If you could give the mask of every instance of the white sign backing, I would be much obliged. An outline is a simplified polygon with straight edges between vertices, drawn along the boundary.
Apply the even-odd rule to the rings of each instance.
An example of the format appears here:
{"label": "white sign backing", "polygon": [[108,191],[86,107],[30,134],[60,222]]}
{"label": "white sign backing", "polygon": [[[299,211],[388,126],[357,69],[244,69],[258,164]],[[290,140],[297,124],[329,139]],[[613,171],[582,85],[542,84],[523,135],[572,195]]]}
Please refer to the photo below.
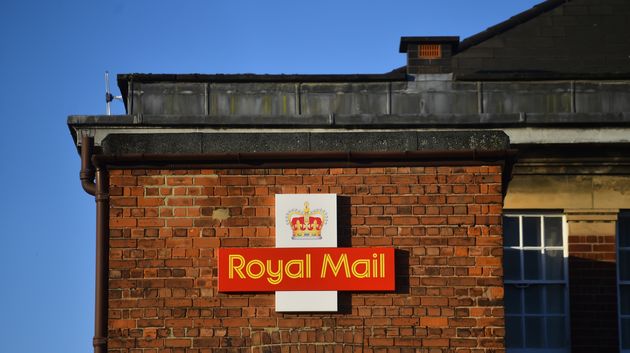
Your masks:
{"label": "white sign backing", "polygon": [[[275,238],[277,248],[310,248],[337,247],[337,201],[336,194],[275,194],[275,207],[276,233]],[[276,312],[325,312],[338,310],[338,300],[337,291],[276,291]]]}

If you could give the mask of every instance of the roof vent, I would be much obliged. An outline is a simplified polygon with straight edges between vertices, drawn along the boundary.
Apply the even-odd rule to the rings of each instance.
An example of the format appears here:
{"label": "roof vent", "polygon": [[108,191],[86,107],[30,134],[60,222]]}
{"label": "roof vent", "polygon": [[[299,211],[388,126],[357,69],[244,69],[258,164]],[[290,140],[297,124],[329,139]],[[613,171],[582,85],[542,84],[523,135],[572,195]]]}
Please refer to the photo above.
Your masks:
{"label": "roof vent", "polygon": [[422,59],[439,59],[442,57],[441,46],[438,44],[420,44],[419,47],[419,58]]}

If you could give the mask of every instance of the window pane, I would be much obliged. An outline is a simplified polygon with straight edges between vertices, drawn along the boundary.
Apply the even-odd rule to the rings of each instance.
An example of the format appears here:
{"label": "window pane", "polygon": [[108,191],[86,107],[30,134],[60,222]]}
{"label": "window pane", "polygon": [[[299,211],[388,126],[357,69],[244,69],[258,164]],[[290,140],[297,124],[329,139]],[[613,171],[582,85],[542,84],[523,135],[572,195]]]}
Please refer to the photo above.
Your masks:
{"label": "window pane", "polygon": [[544,217],[544,226],[545,246],[562,246],[563,241],[562,234],[562,218],[558,217]]}
{"label": "window pane", "polygon": [[566,344],[566,334],[565,321],[564,317],[548,317],[547,320],[547,347],[552,348],[563,348]]}
{"label": "window pane", "polygon": [[520,289],[513,285],[505,285],[505,310],[507,314],[518,314],[522,313],[521,289]]}
{"label": "window pane", "polygon": [[526,317],[525,320],[525,346],[529,348],[542,348],[544,343],[543,334],[544,336],[544,322],[542,317]]}
{"label": "window pane", "polygon": [[519,246],[519,219],[516,217],[503,217],[504,241],[504,247],[513,246]]}
{"label": "window pane", "polygon": [[523,250],[524,260],[524,276],[526,280],[539,280],[543,279],[542,276],[541,255],[540,251],[536,250]]}
{"label": "window pane", "polygon": [[525,312],[528,314],[539,314],[543,312],[543,286],[537,285],[531,285],[524,289],[525,303]]}
{"label": "window pane", "polygon": [[520,280],[521,278],[520,252],[519,250],[505,249],[504,252],[504,276],[505,280]]}
{"label": "window pane", "polygon": [[523,345],[522,320],[522,318],[518,316],[506,316],[506,348],[521,348]]}
{"label": "window pane", "polygon": [[620,310],[622,315],[630,315],[630,285],[620,285]]}
{"label": "window pane", "polygon": [[546,259],[546,266],[545,271],[547,280],[563,280],[564,276],[563,250],[547,250],[545,254]]}
{"label": "window pane", "polygon": [[622,349],[630,349],[630,318],[625,318],[621,320],[621,329],[622,345]]}
{"label": "window pane", "polygon": [[619,245],[622,247],[630,247],[630,218],[626,215],[625,217],[623,216],[619,218]]}
{"label": "window pane", "polygon": [[546,285],[546,295],[547,313],[552,314],[564,314],[565,306],[565,300],[564,285]]}
{"label": "window pane", "polygon": [[619,267],[620,279],[624,281],[629,281],[630,279],[630,250],[620,250],[619,253]]}
{"label": "window pane", "polygon": [[540,217],[523,217],[523,240],[524,246],[541,246],[540,223]]}

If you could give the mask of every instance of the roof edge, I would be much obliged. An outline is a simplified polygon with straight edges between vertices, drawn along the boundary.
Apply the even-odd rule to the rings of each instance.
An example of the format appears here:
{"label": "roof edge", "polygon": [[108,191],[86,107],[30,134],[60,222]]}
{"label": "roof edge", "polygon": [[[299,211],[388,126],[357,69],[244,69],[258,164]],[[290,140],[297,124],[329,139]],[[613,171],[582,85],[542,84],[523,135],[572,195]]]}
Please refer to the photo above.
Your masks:
{"label": "roof edge", "polygon": [[[408,77],[406,71],[394,70],[386,73],[376,74],[255,74],[251,73],[239,74],[155,74],[139,73],[117,74],[117,81],[122,97],[128,97],[129,82],[153,83],[164,82],[216,83],[293,83],[328,82],[332,83],[353,82],[389,82],[406,81]],[[127,99],[123,99],[126,109]]]}
{"label": "roof edge", "polygon": [[630,72],[614,72],[592,73],[568,72],[542,71],[479,71],[474,73],[458,74],[454,75],[454,79],[458,81],[482,81],[486,82],[495,81],[554,81],[558,80],[567,81],[611,81],[626,80],[630,79]]}
{"label": "roof edge", "polygon": [[397,72],[390,72],[379,74],[255,74],[251,73],[237,74],[154,74],[139,73],[118,74],[117,79],[119,83],[130,81],[147,83],[156,82],[197,82],[220,83],[257,82],[346,82],[394,81],[405,80],[407,76]]}

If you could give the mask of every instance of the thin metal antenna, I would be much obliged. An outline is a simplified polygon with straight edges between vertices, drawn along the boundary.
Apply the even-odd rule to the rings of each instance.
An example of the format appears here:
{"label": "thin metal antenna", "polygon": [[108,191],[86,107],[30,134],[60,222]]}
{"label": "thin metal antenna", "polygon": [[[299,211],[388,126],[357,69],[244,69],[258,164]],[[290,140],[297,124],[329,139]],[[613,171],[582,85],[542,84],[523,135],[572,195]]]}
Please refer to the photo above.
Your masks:
{"label": "thin metal antenna", "polygon": [[111,111],[110,104],[114,99],[123,101],[122,100],[122,96],[115,96],[111,94],[109,84],[109,72],[105,70],[105,87],[106,91],[105,95],[106,105],[106,115],[111,115]]}

